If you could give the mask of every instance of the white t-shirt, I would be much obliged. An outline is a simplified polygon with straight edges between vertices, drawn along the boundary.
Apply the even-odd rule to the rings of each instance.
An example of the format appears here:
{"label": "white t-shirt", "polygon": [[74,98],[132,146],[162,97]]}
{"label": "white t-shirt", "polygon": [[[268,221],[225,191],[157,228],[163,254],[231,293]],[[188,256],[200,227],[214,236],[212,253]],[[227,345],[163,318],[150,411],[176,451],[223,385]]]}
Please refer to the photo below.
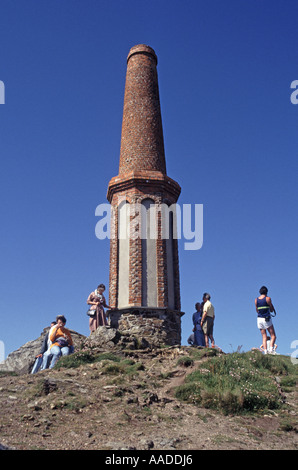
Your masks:
{"label": "white t-shirt", "polygon": [[58,324],[54,325],[50,328],[49,333],[47,344],[48,348],[49,349],[52,344],[52,341],[50,340],[50,336],[53,329],[53,327],[54,329],[57,325]]}
{"label": "white t-shirt", "polygon": [[215,314],[214,309],[214,307],[209,300],[207,300],[204,305],[203,308],[203,313],[205,313],[206,312],[208,317],[214,318]]}

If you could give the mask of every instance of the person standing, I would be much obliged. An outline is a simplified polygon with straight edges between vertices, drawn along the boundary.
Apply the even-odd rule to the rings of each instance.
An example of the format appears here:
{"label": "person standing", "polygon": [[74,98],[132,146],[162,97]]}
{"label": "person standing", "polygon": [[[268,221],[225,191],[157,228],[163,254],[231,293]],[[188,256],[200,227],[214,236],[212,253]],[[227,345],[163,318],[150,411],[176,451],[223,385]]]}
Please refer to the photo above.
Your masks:
{"label": "person standing", "polygon": [[209,293],[204,293],[203,296],[203,313],[201,322],[201,326],[203,330],[205,338],[205,346],[209,348],[209,337],[211,341],[211,347],[215,347],[214,337],[213,336],[213,332],[215,316],[215,311],[214,307],[210,301],[211,297]]}
{"label": "person standing", "polygon": [[193,329],[194,335],[194,345],[199,346],[205,346],[205,340],[204,335],[201,324],[202,314],[202,310],[201,305],[199,302],[195,304],[196,312],[193,314],[192,319],[194,327]]}
{"label": "person standing", "polygon": [[[272,302],[271,298],[267,296],[268,290],[266,286],[262,286],[259,291],[260,296],[255,299],[255,304],[257,315],[257,325],[261,333],[262,337],[262,343],[264,354],[270,353],[271,355],[274,351],[274,346],[276,338],[275,330],[273,324],[271,316],[271,312],[275,312]],[[270,338],[269,349],[267,349],[267,331],[269,332]]]}
{"label": "person standing", "polygon": [[102,293],[105,291],[105,284],[100,284],[95,291],[90,294],[87,300],[87,305],[91,305],[90,310],[94,310],[94,314],[89,320],[89,326],[90,332],[94,332],[99,326],[107,326],[108,324],[105,313],[104,308],[110,309],[111,307],[106,304],[106,300]]}

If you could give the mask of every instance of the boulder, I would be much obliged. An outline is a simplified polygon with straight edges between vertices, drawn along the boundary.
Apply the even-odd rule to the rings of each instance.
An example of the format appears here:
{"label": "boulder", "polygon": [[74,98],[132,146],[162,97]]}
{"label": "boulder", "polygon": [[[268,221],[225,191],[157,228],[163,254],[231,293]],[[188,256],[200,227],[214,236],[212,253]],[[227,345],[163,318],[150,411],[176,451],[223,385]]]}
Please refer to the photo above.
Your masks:
{"label": "boulder", "polygon": [[84,347],[97,348],[110,349],[114,347],[119,341],[121,336],[118,330],[116,329],[105,326],[99,326],[95,331],[91,333],[89,337],[84,341]]}
{"label": "boulder", "polygon": [[[9,354],[5,361],[0,363],[0,371],[9,372],[14,372],[18,374],[23,374],[30,373],[34,364],[36,355],[38,355],[40,351],[42,344],[43,340],[49,329],[48,327],[44,329],[39,337],[26,343],[18,349]],[[85,336],[78,333],[72,330],[69,330],[71,334],[73,341],[75,349],[80,349],[82,344],[86,338]]]}
{"label": "boulder", "polygon": [[91,348],[97,348],[105,350],[114,349],[114,348],[123,350],[124,349],[143,349],[149,347],[148,343],[143,337],[128,331],[120,331],[116,328],[113,328],[109,326],[99,326],[95,331],[91,333],[89,337],[85,340],[84,347]]}

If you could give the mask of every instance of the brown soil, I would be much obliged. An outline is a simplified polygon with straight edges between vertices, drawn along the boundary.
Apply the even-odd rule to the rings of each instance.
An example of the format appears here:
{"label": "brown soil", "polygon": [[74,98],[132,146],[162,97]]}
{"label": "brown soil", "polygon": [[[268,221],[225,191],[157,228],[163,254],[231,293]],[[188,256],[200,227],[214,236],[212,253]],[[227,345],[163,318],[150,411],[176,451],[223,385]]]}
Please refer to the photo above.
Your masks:
{"label": "brown soil", "polygon": [[192,404],[182,403],[174,397],[174,388],[183,383],[186,375],[196,367],[196,363],[190,367],[177,366],[177,358],[186,353],[182,348],[174,348],[149,354],[137,350],[131,353],[135,361],[141,362],[143,366],[132,376],[120,374],[103,374],[103,363],[96,363],[73,369],[46,370],[35,375],[12,376],[6,375],[0,377],[0,445],[19,450],[45,449],[50,450],[150,450],[194,450],[198,449],[211,450],[292,450],[297,448],[297,430],[293,424],[296,414],[296,403],[294,392],[286,394],[286,407],[279,411],[247,416],[225,416],[218,412],[207,410]]}

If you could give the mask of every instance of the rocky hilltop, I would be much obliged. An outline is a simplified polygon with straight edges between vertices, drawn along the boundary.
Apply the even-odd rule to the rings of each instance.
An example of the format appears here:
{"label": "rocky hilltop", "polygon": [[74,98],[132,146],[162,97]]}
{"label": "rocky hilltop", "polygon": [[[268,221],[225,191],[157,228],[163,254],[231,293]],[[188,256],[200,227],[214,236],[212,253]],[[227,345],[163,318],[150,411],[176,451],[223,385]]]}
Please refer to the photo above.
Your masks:
{"label": "rocky hilltop", "polygon": [[[36,355],[39,354],[43,340],[50,328],[45,328],[37,339],[29,341],[22,346],[18,349],[9,354],[5,361],[0,363],[0,372],[15,372],[19,374],[23,374],[30,373],[34,364]],[[80,349],[82,344],[86,338],[85,336],[78,333],[72,330],[70,330],[74,344],[76,349]]]}
{"label": "rocky hilltop", "polygon": [[[105,350],[118,349],[137,349],[158,346],[154,332],[151,335],[151,342],[137,330],[137,334],[132,334],[127,330],[122,330],[121,333],[118,329],[107,327],[100,327],[88,337],[87,337],[73,330],[69,330],[73,340],[75,351],[79,351],[85,348],[102,348]],[[14,372],[18,374],[23,374],[30,373],[34,364],[36,355],[39,354],[43,339],[50,328],[45,328],[37,339],[28,342],[15,351],[9,354],[6,360],[0,363],[0,372]]]}
{"label": "rocky hilltop", "polygon": [[[297,449],[297,428],[296,413],[297,409],[296,372],[288,357],[272,356],[267,359],[258,352],[226,354],[211,349],[180,346],[144,348],[139,338],[126,336],[114,329],[103,327],[87,338],[72,331],[78,349],[73,355],[60,359],[53,370],[45,370],[34,375],[28,374],[29,363],[40,346],[44,332],[36,341],[28,343],[8,357],[0,373],[0,449],[108,450],[163,450],[172,451],[204,449],[244,449]],[[251,377],[249,381],[267,379],[266,390],[253,391],[258,382],[248,391],[247,373]],[[226,381],[231,390],[219,393]]]}

